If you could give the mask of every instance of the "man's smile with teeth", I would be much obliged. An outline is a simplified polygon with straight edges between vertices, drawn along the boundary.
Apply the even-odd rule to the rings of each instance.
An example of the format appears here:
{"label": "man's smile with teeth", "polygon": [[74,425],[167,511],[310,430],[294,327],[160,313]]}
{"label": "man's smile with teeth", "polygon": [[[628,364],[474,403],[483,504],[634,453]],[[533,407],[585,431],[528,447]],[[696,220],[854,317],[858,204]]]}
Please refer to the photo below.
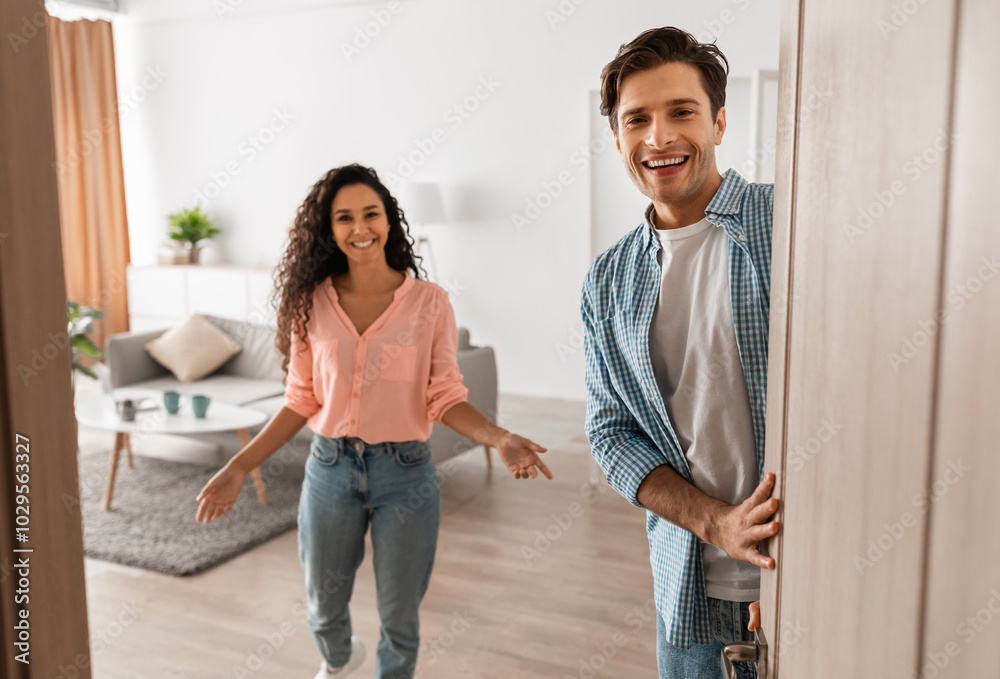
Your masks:
{"label": "man's smile with teeth", "polygon": [[643,164],[650,168],[655,168],[671,166],[680,164],[687,160],[687,155],[682,157],[678,157],[666,159],[644,161]]}

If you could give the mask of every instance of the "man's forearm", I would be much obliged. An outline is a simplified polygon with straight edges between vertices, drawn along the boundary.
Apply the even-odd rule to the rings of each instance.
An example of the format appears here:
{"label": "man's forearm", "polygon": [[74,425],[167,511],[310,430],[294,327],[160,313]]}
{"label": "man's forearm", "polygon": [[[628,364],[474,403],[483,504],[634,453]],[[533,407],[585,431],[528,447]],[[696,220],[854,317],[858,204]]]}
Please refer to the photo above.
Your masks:
{"label": "man's forearm", "polygon": [[637,492],[637,499],[646,509],[692,533],[704,541],[715,545],[715,529],[720,515],[729,505],[706,494],[687,481],[668,465],[662,465],[652,470],[641,483]]}

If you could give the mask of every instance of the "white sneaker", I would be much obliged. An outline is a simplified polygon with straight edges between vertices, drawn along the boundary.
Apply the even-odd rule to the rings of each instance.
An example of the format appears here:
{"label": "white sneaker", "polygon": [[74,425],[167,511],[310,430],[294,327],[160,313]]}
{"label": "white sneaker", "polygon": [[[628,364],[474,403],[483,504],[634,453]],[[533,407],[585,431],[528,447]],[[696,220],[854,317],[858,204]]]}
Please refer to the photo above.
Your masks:
{"label": "white sneaker", "polygon": [[361,666],[365,658],[366,652],[363,643],[356,637],[352,635],[351,642],[351,652],[348,662],[342,667],[336,669],[332,668],[324,661],[321,663],[321,667],[314,679],[330,679],[346,677]]}

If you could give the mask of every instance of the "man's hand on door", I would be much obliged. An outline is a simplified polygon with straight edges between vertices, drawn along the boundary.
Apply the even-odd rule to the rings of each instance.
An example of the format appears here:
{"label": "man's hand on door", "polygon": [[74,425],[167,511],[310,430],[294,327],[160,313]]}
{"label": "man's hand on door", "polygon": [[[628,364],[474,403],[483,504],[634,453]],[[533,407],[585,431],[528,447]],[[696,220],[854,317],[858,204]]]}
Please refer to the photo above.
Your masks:
{"label": "man's hand on door", "polygon": [[778,510],[779,500],[771,497],[775,483],[775,475],[769,472],[748,499],[736,506],[722,504],[711,523],[712,527],[708,541],[724,550],[731,557],[749,562],[763,568],[773,569],[775,565],[774,559],[761,554],[758,547],[761,541],[777,534],[780,528],[779,522],[769,520]]}

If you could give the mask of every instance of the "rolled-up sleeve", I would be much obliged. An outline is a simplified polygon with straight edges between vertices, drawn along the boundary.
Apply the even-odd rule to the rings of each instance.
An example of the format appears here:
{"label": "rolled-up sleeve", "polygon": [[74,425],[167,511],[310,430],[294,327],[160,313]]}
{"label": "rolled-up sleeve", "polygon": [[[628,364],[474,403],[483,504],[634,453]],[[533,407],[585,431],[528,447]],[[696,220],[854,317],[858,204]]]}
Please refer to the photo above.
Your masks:
{"label": "rolled-up sleeve", "polygon": [[584,285],[581,303],[581,312],[585,328],[585,378],[587,398],[585,431],[592,449],[592,455],[605,472],[610,486],[636,507],[643,507],[636,496],[639,487],[648,474],[657,467],[669,463],[642,428],[614,386],[608,365],[602,354],[591,311],[588,285]]}
{"label": "rolled-up sleeve", "polygon": [[430,375],[427,391],[427,406],[428,418],[433,422],[440,422],[445,413],[453,406],[467,400],[468,390],[463,383],[463,378],[457,362],[457,349],[458,345],[457,328],[452,308],[446,294],[442,291],[437,305],[438,309],[435,322],[431,348]]}
{"label": "rolled-up sleeve", "polygon": [[291,334],[290,354],[285,392],[285,406],[304,417],[309,418],[320,410],[321,406],[317,400],[314,390],[312,377],[313,361],[311,346],[308,337],[304,340],[293,330]]}

